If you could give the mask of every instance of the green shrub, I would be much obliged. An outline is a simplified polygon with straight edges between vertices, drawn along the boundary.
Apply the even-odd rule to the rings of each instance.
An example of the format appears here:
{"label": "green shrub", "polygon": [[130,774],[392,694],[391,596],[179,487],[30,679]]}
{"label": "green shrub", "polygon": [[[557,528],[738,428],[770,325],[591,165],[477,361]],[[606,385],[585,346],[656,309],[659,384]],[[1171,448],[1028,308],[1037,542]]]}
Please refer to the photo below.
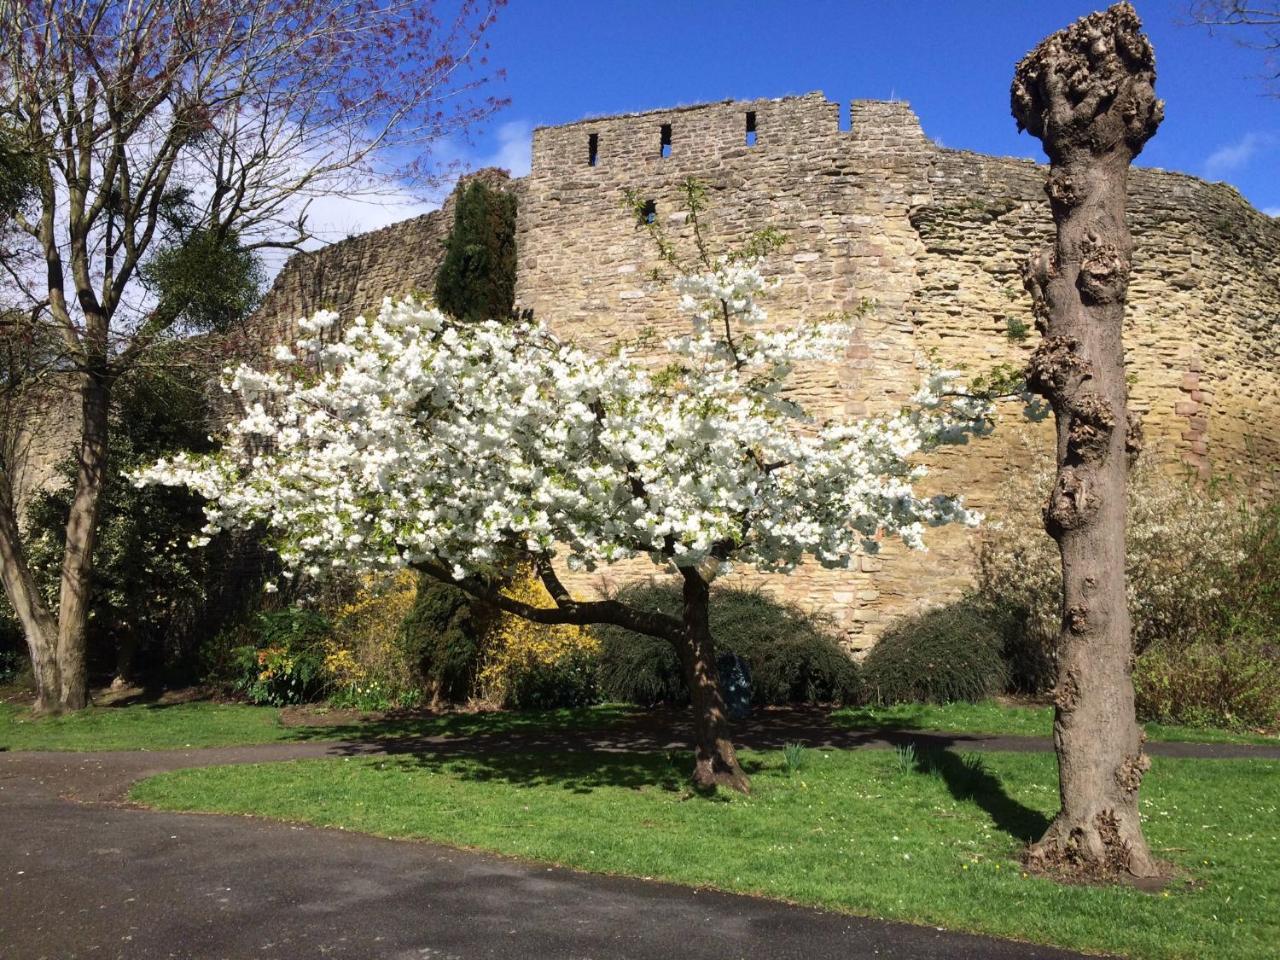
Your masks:
{"label": "green shrub", "polygon": [[232,654],[236,672],[233,687],[252,702],[277,706],[317,701],[326,694],[325,653],[323,642],[329,634],[330,624],[322,615],[310,610],[288,608],[283,610],[257,613],[241,630],[248,641],[234,648]]}
{"label": "green shrub", "polygon": [[[856,701],[858,686],[857,667],[831,634],[826,621],[797,607],[770,599],[758,591],[727,587],[713,588],[710,606],[710,626],[718,652],[734,652],[745,660],[751,672],[753,702],[759,705]],[[612,626],[595,627],[601,641],[599,684],[604,699],[643,705],[687,702],[688,694],[676,654],[669,643]],[[679,615],[682,603],[679,587],[673,584],[641,583],[625,587],[618,596],[629,604],[644,609]]]}
{"label": "green shrub", "polygon": [[588,706],[600,702],[596,656],[593,651],[581,649],[572,651],[554,662],[546,663],[529,663],[512,675],[506,695],[505,705],[517,709],[541,710],[559,708],[575,708]]}
{"label": "green shrub", "polygon": [[[100,505],[88,626],[88,652],[91,674],[97,679],[112,674],[123,679],[142,682],[188,683],[199,679],[201,660],[221,658],[225,652],[203,650],[224,625],[241,617],[255,603],[272,560],[251,535],[223,533],[202,549],[189,544],[206,524],[202,499],[188,490],[169,487],[135,487],[126,474],[179,451],[210,452],[209,427],[213,417],[207,381],[212,372],[206,358],[186,344],[156,346],[155,362],[131,371],[113,390],[109,447],[110,476]],[[25,530],[28,563],[50,606],[56,610],[68,512],[77,468],[74,456],[58,465],[63,482],[33,496]]]}
{"label": "green shrub", "polygon": [[1238,533],[1238,561],[1214,572],[1214,576],[1222,585],[1218,605],[1218,619],[1225,635],[1248,634],[1264,637],[1280,637],[1280,499],[1259,506],[1243,505],[1237,508],[1237,518],[1234,525]]}
{"label": "green shrub", "polygon": [[1138,718],[1194,726],[1275,730],[1280,727],[1280,646],[1275,641],[1249,635],[1226,638],[1218,642],[1153,645],[1137,659],[1134,676]]}
{"label": "green shrub", "polygon": [[28,672],[30,664],[29,658],[17,649],[0,649],[0,685],[20,682]]}
{"label": "green shrub", "polygon": [[25,639],[16,615],[3,592],[0,590],[0,684],[15,682],[29,665]]}
{"label": "green shrub", "polygon": [[979,608],[968,602],[962,601],[900,620],[882,635],[863,663],[862,682],[867,699],[872,703],[978,701],[1003,691],[1007,681],[1007,667],[1002,655],[1003,639],[999,631]]}
{"label": "green shrub", "polygon": [[419,581],[415,603],[402,625],[402,640],[406,653],[417,665],[423,683],[436,699],[462,703],[473,695],[480,667],[485,635],[494,618],[493,611],[456,588],[424,575]]}
{"label": "green shrub", "polygon": [[506,319],[514,306],[516,271],[516,253],[515,234],[517,201],[513,193],[493,188],[478,179],[470,182],[457,198],[454,224],[445,246],[445,253],[437,279],[434,294],[437,305],[443,312],[457,319],[475,322]]}
{"label": "green shrub", "polygon": [[596,628],[602,642],[598,672],[601,695],[606,701],[628,703],[649,707],[659,704],[678,704],[687,702],[688,695],[677,657],[669,642],[618,628],[608,626]]}

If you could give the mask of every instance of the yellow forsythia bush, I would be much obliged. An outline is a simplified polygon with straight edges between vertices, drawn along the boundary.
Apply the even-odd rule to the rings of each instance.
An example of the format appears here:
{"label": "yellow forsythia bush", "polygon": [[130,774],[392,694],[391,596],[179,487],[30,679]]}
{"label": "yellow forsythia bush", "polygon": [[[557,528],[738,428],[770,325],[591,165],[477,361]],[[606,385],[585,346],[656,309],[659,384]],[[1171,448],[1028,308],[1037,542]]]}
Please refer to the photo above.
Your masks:
{"label": "yellow forsythia bush", "polygon": [[384,708],[415,698],[417,683],[414,666],[398,641],[402,623],[413,606],[416,595],[416,577],[407,571],[391,575],[363,575],[353,598],[332,614],[333,630],[324,643],[324,668],[337,702],[368,709]]}
{"label": "yellow forsythia bush", "polygon": [[[601,642],[589,629],[574,626],[537,624],[509,614],[500,613],[485,638],[483,660],[478,679],[482,698],[496,705],[529,708],[585,705],[596,701],[596,664]],[[503,590],[508,597],[536,606],[547,607],[554,605],[552,599],[530,567],[523,569]]]}

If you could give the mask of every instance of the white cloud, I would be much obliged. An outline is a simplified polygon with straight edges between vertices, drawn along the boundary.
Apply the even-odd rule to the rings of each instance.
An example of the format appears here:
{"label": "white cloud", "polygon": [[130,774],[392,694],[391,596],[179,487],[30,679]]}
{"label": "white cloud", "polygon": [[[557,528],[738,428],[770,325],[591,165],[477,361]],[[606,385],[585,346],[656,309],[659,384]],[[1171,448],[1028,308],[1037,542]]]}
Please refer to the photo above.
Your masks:
{"label": "white cloud", "polygon": [[[439,202],[427,202],[407,191],[394,188],[376,193],[349,195],[330,194],[311,198],[307,210],[307,225],[313,237],[303,245],[306,250],[314,250],[359,234],[367,233],[428,212],[439,207]],[[265,250],[262,257],[267,276],[272,279],[293,252],[289,250]]]}
{"label": "white cloud", "polygon": [[1277,144],[1277,137],[1270,133],[1250,132],[1235,142],[1221,146],[1207,157],[1204,164],[1205,171],[1208,176],[1218,178],[1239,170],[1248,165],[1258,154],[1267,152]]}
{"label": "white cloud", "polygon": [[1267,215],[1273,217],[1280,217],[1280,206],[1272,207],[1263,208],[1262,212]]}
{"label": "white cloud", "polygon": [[[392,187],[373,194],[348,195],[330,194],[312,198],[308,210],[308,227],[315,237],[303,246],[310,251],[350,237],[373,231],[437,209],[453,188],[456,177],[450,177],[447,181],[433,187],[425,198],[409,189]],[[478,154],[457,141],[447,139],[432,145],[432,159],[437,168],[444,169],[456,164],[464,169],[474,170],[489,167],[498,167],[508,170],[514,178],[529,174],[531,163],[532,122],[525,120],[511,120],[496,129],[496,143],[490,153]],[[288,258],[290,251],[267,251],[263,256],[265,271],[272,280]]]}
{"label": "white cloud", "polygon": [[478,166],[495,166],[505,169],[514,177],[522,177],[528,174],[531,168],[532,122],[525,120],[513,120],[501,125],[497,132],[498,145],[495,151],[480,162]]}

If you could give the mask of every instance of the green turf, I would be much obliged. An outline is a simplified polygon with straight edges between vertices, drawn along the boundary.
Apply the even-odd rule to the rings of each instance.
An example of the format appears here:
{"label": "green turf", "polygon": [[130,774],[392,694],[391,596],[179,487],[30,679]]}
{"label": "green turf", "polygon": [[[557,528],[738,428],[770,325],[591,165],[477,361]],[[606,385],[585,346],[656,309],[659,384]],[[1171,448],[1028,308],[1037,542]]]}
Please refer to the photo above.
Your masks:
{"label": "green turf", "polygon": [[[891,706],[845,708],[834,711],[831,716],[833,724],[854,729],[878,729],[891,728],[1006,735],[1048,737],[1052,735],[1053,709],[1048,706],[1027,706],[985,701],[979,703],[922,704],[900,704]],[[1146,723],[1145,728],[1151,741],[1280,744],[1280,737],[1249,732]]]}
{"label": "green turf", "polygon": [[279,724],[279,710],[236,704],[195,702],[169,705],[149,704],[89,708],[75,713],[46,717],[33,717],[30,712],[8,703],[0,703],[0,748],[11,750],[50,750],[73,751],[112,750],[156,750],[266,743],[290,738],[291,731]]}
{"label": "green turf", "polygon": [[[90,708],[83,712],[56,717],[36,718],[17,705],[0,701],[0,749],[77,751],[134,749],[155,750],[309,740],[376,739],[410,736],[494,734],[608,727],[640,713],[634,708],[611,705],[575,710],[427,714],[334,725],[321,722],[310,726],[282,726],[277,708],[201,701],[176,704],[145,703]],[[1015,706],[987,702],[978,704],[905,705],[883,708],[846,708],[832,712],[832,724],[857,729],[908,728],[959,732],[1049,736],[1052,722],[1051,708]],[[1151,739],[1199,742],[1279,743],[1276,737],[1147,724]]]}
{"label": "green turf", "polygon": [[78,713],[39,718],[11,703],[0,703],[0,749],[78,751],[109,750],[161,750],[308,740],[378,739],[402,736],[462,735],[609,726],[631,713],[627,708],[605,706],[581,710],[559,710],[522,713],[500,712],[425,715],[350,724],[287,727],[281,724],[279,709],[239,704],[194,702],[169,705],[146,703],[123,706],[92,707]]}
{"label": "green turf", "polygon": [[1280,762],[1156,759],[1142,791],[1147,834],[1157,853],[1185,868],[1188,878],[1155,895],[1128,888],[1069,887],[1023,874],[1016,858],[1025,841],[1042,831],[1057,803],[1055,758],[1049,754],[989,754],[978,760],[942,753],[926,765],[892,751],[808,752],[799,771],[788,775],[782,754],[744,754],[754,785],[753,797],[692,798],[683,789],[688,759],[657,754],[492,754],[450,758],[348,759],[186,770],[150,779],[134,787],[135,801],[170,809],[252,814],[347,828],[386,836],[426,838],[596,871],[642,876],[774,897],[825,907],[1140,958],[1272,959],[1280,939]]}

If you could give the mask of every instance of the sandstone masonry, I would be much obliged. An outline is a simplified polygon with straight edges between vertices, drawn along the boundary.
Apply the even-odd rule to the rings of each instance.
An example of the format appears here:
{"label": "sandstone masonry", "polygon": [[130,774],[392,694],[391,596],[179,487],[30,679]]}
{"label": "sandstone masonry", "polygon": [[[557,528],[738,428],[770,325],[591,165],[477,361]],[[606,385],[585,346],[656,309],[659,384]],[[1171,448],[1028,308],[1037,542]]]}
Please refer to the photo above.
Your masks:
{"label": "sandstone masonry", "polygon": [[[768,267],[783,283],[767,305],[774,323],[870,307],[846,363],[800,371],[795,392],[818,412],[855,416],[893,410],[912,393],[931,357],[980,372],[1002,362],[1022,365],[1038,338],[1009,336],[1032,318],[1018,269],[1029,253],[1052,236],[1042,164],[941,148],[928,139],[906,102],[853,101],[848,131],[840,129],[838,104],[814,93],[786,99],[725,102],[597,119],[535,130],[531,173],[517,181],[496,170],[477,174],[519,194],[517,300],[566,336],[601,349],[645,331],[674,332],[683,324],[651,240],[625,202],[627,190],[652,203],[653,216],[680,248],[688,251],[691,237],[680,184],[694,176],[709,188],[703,226],[715,245],[727,248],[767,225],[783,230],[789,240]],[[1144,414],[1148,450],[1173,469],[1240,478],[1273,493],[1280,450],[1280,221],[1257,212],[1231,187],[1156,169],[1132,171],[1130,215],[1135,244],[1126,335],[1133,407]],[[324,306],[349,316],[376,308],[382,297],[431,290],[452,218],[452,202],[440,211],[290,259],[260,311],[257,322],[269,339],[288,335],[291,319]],[[972,533],[945,527],[930,533],[928,554],[910,553],[891,543],[850,570],[827,571],[810,564],[791,576],[762,580],[762,588],[830,613],[855,648],[870,644],[889,618],[957,596],[973,579]],[[1003,413],[995,435],[937,455],[929,483],[938,491],[963,492],[978,509],[991,508],[1002,481],[1027,464],[1027,442],[1049,445],[1051,427],[1029,425],[1013,407]],[[648,562],[573,581],[584,594],[653,570]]]}

